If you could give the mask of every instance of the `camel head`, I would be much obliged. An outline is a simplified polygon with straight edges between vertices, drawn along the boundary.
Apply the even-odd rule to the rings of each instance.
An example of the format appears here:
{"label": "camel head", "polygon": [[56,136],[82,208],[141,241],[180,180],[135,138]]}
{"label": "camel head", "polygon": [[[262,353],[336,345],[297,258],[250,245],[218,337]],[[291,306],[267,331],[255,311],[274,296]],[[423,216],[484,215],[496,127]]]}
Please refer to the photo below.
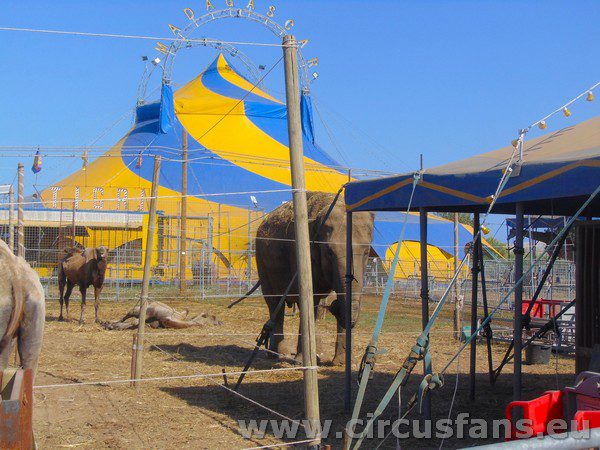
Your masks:
{"label": "camel head", "polygon": [[109,250],[106,246],[99,246],[98,248],[97,246],[95,250],[96,254],[96,259],[99,260],[107,259]]}

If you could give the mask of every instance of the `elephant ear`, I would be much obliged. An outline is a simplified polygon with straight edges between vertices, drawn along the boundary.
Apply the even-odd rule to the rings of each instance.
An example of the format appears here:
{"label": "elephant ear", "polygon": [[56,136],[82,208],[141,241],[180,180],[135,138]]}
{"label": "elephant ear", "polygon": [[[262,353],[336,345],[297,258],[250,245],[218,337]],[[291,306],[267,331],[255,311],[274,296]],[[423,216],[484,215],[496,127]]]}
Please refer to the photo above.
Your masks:
{"label": "elephant ear", "polygon": [[83,252],[83,256],[85,257],[85,261],[86,263],[91,261],[97,259],[97,253],[95,248],[85,248]]}

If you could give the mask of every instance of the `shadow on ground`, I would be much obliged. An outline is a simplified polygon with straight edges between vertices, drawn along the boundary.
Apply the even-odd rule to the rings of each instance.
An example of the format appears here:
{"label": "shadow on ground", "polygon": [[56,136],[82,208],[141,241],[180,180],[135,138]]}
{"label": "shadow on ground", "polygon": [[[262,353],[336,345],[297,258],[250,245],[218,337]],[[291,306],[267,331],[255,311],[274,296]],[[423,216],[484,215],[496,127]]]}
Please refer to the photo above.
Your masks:
{"label": "shadow on ground", "polygon": [[[159,348],[175,356],[182,361],[187,362],[198,362],[210,366],[221,367],[240,366],[240,371],[253,352],[252,348],[235,345],[213,345],[201,347],[186,343],[174,344],[163,344],[157,343],[151,347],[151,351],[160,352]],[[259,350],[252,366],[255,368],[267,369],[280,364],[290,365],[294,363],[291,362],[279,361],[263,350]]]}
{"label": "shadow on ground", "polygon": [[[512,400],[512,374],[506,373],[500,377],[495,386],[490,386],[487,374],[478,374],[475,401],[469,399],[469,374],[460,375],[457,383],[455,375],[448,375],[442,388],[432,393],[431,401],[434,434],[436,429],[436,420],[447,418],[455,387],[456,393],[451,418],[456,418],[457,413],[467,413],[471,419],[482,419],[487,421],[489,430],[493,419],[503,419],[505,407]],[[210,409],[218,413],[229,416],[233,421],[244,420],[279,419],[274,415],[217,386],[161,388],[166,392],[185,401],[192,406]],[[301,419],[303,415],[303,389],[302,380],[284,381],[273,383],[261,382],[249,375],[240,389],[241,394],[292,419]],[[331,419],[331,427],[325,442],[336,448],[341,448],[341,433],[349,416],[344,411],[343,385],[344,371],[323,368],[320,372],[319,389],[321,412],[321,420]],[[573,377],[564,375],[554,376],[529,374],[524,377],[524,395],[526,399],[533,398],[556,385],[563,386],[573,383]],[[394,378],[391,374],[376,373],[369,386],[362,412],[364,416],[373,411]],[[444,441],[443,448],[459,448],[497,442],[502,440],[481,437],[483,431],[472,429],[473,436],[469,437],[469,430],[465,427],[464,438],[453,436]],[[412,437],[400,442],[403,448],[439,448],[442,439],[419,439]],[[402,388],[403,412],[410,397],[417,391],[422,375],[416,374],[409,379],[408,384]],[[394,422],[398,417],[398,400],[396,395],[380,418]],[[396,438],[390,435],[379,448],[396,448]],[[381,441],[378,437],[366,441],[362,448],[375,448]],[[409,414],[408,419],[419,418],[417,407]],[[289,440],[299,440],[305,437],[301,434]],[[410,431],[405,426],[401,431]],[[387,426],[388,432],[392,426]]]}

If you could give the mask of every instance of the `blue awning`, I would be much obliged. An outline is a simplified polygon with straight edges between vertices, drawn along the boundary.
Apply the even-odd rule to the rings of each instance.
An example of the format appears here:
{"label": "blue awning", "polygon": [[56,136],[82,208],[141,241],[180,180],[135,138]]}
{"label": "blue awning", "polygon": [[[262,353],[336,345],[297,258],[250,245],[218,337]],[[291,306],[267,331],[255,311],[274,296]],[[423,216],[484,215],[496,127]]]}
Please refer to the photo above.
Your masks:
{"label": "blue awning", "polygon": [[[504,188],[494,208],[495,213],[514,214],[516,203],[523,202],[525,214],[572,215],[600,184],[600,116],[574,126],[565,128],[541,137],[525,142],[523,160]],[[502,176],[503,171],[515,149],[510,146],[502,149],[475,156],[467,159],[425,170],[415,191],[412,208],[425,208],[429,211],[482,212],[486,210]],[[345,201],[349,211],[403,211],[407,209],[412,187],[413,173],[398,176],[348,183],[345,192]],[[596,198],[585,212],[586,215],[600,216],[600,199]]]}

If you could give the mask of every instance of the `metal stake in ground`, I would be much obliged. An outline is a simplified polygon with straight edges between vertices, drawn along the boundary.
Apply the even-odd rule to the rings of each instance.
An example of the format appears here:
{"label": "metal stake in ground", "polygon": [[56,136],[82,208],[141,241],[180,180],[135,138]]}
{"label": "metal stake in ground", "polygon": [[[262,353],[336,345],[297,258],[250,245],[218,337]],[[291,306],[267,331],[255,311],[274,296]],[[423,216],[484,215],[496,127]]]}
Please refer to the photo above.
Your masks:
{"label": "metal stake in ground", "polygon": [[[161,157],[155,155],[154,164],[154,169],[151,193],[149,216],[146,241],[143,278],[140,299],[140,310],[137,337],[137,342],[134,343],[132,357],[134,361],[133,367],[132,379],[136,380],[140,379],[142,373],[143,353],[144,338],[146,314],[147,309],[149,284],[151,276],[152,252],[155,228],[157,204],[157,197],[160,173]],[[133,381],[132,385],[136,385],[136,381]]]}
{"label": "metal stake in ground", "polygon": [[298,271],[299,301],[300,307],[301,331],[303,366],[308,367],[304,372],[304,392],[306,416],[311,424],[309,438],[314,438],[312,445],[320,444],[319,408],[315,328],[314,318],[312,280],[306,192],[304,172],[304,166],[300,103],[300,92],[298,74],[297,40],[292,36],[287,34],[283,40],[285,68],[285,77],[288,120],[288,131],[290,147],[290,161],[292,180],[294,211],[294,218],[296,245],[296,256]]}
{"label": "metal stake in ground", "polygon": [[24,201],[24,167],[23,163],[18,163],[18,194],[17,221],[17,256],[25,257],[24,230],[24,211],[23,207]]}

